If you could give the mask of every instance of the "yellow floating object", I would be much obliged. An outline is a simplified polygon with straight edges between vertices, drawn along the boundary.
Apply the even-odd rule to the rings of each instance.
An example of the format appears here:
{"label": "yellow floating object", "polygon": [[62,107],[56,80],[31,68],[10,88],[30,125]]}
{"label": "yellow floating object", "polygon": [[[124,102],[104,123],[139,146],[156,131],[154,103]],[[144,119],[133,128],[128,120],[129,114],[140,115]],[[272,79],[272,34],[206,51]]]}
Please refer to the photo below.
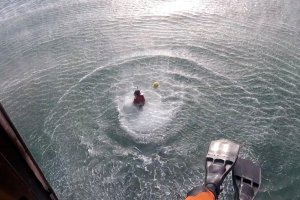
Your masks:
{"label": "yellow floating object", "polygon": [[154,82],[152,85],[154,89],[156,89],[160,86],[159,82]]}

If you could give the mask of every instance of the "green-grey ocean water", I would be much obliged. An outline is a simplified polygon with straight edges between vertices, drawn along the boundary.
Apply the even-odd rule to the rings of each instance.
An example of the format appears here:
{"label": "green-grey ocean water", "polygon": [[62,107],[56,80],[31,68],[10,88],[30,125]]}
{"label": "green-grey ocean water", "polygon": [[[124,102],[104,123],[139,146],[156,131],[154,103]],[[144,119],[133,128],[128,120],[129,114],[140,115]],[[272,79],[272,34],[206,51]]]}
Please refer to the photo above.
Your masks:
{"label": "green-grey ocean water", "polygon": [[[225,138],[242,144],[241,156],[260,164],[262,168],[262,186],[257,200],[273,200],[300,199],[300,0],[234,0],[230,1],[202,0],[159,0],[151,1],[141,0],[121,1],[105,0],[47,0],[1,0],[0,8],[0,99],[41,168],[60,199],[184,199],[187,191],[193,187],[202,184],[204,173],[204,159],[210,140]],[[147,102],[142,112],[136,111],[131,105],[134,90],[137,85],[144,92]],[[221,199],[232,199],[233,189],[230,176],[227,177]],[[160,81],[160,88],[155,90],[150,86],[155,81]]]}

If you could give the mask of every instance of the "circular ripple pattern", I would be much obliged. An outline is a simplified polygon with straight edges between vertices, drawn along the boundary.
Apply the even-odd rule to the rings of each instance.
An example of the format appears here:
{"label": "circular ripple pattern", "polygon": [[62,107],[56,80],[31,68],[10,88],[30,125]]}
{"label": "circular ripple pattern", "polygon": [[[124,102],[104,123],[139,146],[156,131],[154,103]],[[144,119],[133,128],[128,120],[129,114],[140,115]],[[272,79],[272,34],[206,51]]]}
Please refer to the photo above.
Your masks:
{"label": "circular ripple pattern", "polygon": [[[263,186],[257,199],[295,199],[300,198],[297,186],[300,181],[299,167],[300,95],[299,5],[298,1],[280,2],[276,1],[256,1],[222,2],[210,0],[200,1],[130,1],[63,1],[55,0],[47,2],[26,0],[21,3],[16,1],[1,1],[0,6],[0,87],[0,98],[60,199],[183,199],[187,191],[203,181],[204,166],[203,159],[211,140],[222,138],[230,139],[242,144],[241,156],[249,158],[262,166],[263,176]],[[132,104],[134,90],[138,85],[148,101],[142,110],[137,110]],[[232,199],[233,187],[229,177],[225,181],[222,199]],[[155,81],[160,81],[160,88],[155,90],[150,85]]]}

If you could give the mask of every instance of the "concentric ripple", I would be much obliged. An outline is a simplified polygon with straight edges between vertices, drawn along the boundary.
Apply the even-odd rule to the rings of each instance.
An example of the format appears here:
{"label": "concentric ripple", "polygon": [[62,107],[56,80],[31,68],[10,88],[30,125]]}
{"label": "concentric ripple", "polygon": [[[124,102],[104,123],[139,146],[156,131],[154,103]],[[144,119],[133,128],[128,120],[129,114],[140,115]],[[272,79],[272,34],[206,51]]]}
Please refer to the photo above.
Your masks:
{"label": "concentric ripple", "polygon": [[[233,86],[230,80],[218,75],[186,57],[180,58],[181,51],[174,52],[165,50],[157,55],[153,54],[123,59],[118,63],[101,66],[82,78],[79,82],[68,89],[66,93],[61,96],[56,106],[50,113],[44,124],[46,134],[51,138],[52,144],[48,145],[47,149],[59,149],[56,155],[63,155],[70,159],[65,160],[55,157],[50,166],[51,171],[60,172],[64,169],[70,169],[70,171],[63,170],[63,174],[70,174],[54,181],[59,186],[58,180],[74,185],[74,181],[85,182],[81,179],[90,179],[84,184],[96,184],[103,189],[110,189],[106,182],[98,182],[109,178],[109,183],[118,188],[119,192],[128,192],[123,188],[125,183],[121,181],[127,176],[126,168],[130,167],[132,176],[140,176],[132,186],[141,188],[136,194],[128,193],[129,197],[142,196],[153,196],[157,198],[161,198],[160,188],[170,197],[174,195],[184,196],[183,192],[170,191],[164,187],[166,181],[171,181],[172,185],[181,185],[186,182],[186,178],[194,174],[196,179],[201,176],[197,170],[191,170],[186,163],[196,162],[186,156],[187,152],[196,147],[187,147],[187,141],[182,143],[180,141],[196,137],[201,138],[203,133],[196,131],[209,119],[210,111],[217,105],[209,105],[208,98],[214,96],[206,87],[215,87],[225,85]],[[141,88],[148,102],[141,111],[132,106],[133,91],[137,85]],[[115,166],[115,176],[110,178],[103,174],[107,167],[103,162]],[[154,90],[150,85],[155,79],[161,82],[161,88]],[[85,171],[90,169],[96,172],[99,180],[95,180]],[[153,191],[148,189],[148,179],[154,180]],[[85,177],[79,176],[74,177],[69,173],[75,171],[79,174],[85,174]],[[72,190],[65,189],[61,194],[68,196]],[[181,178],[175,178],[182,169],[184,173]],[[180,161],[171,157],[182,157]],[[90,191],[94,188],[86,185]],[[176,143],[178,147],[171,147]],[[112,195],[104,192],[103,195]],[[168,179],[174,176],[173,180]]]}

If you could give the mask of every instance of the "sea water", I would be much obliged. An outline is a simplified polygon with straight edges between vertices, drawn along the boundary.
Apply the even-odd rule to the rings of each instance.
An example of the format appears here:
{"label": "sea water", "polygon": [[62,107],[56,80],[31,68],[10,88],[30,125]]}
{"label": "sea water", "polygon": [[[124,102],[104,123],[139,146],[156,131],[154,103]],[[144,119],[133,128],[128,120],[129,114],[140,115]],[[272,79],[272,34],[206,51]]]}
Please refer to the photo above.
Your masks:
{"label": "sea water", "polygon": [[[1,0],[0,8],[0,99],[39,165],[60,199],[183,199],[188,191],[195,186],[202,185],[204,178],[204,160],[210,141],[222,138],[233,140],[241,145],[240,157],[248,158],[262,167],[262,186],[257,199],[263,200],[300,199],[300,17],[300,0],[294,0],[255,0],[227,1],[205,0],[159,0],[155,1],[137,0],[126,1],[66,0],[35,1],[31,0],[15,1]],[[133,93],[137,87],[145,94],[146,104],[141,111],[132,105]],[[233,188],[230,174],[225,180],[221,199],[232,200]],[[161,84],[158,89],[151,88],[155,80]]]}

